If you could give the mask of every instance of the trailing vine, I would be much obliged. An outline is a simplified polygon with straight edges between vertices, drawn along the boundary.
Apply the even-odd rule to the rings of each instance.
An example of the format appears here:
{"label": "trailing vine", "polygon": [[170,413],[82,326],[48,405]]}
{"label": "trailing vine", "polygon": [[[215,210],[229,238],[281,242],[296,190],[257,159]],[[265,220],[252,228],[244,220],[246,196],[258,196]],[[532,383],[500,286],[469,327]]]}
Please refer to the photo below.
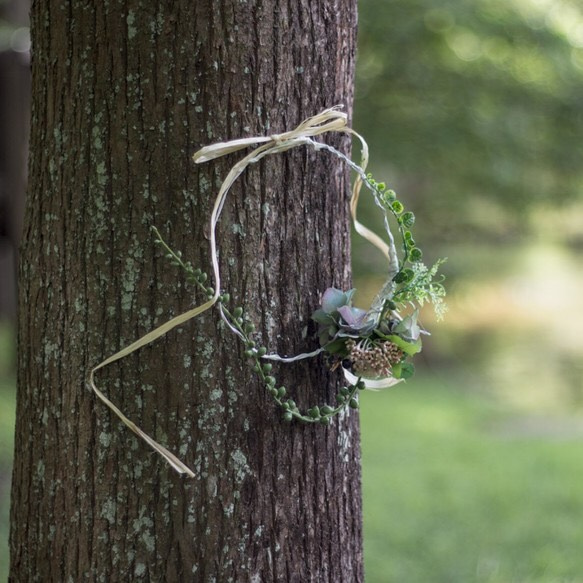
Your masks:
{"label": "trailing vine", "polygon": [[[325,425],[329,424],[332,418],[348,407],[358,409],[357,392],[365,388],[364,382],[359,379],[355,384],[342,387],[336,396],[337,404],[334,408],[328,405],[312,406],[303,414],[293,399],[287,397],[287,387],[277,385],[276,379],[273,375],[273,365],[262,360],[267,354],[267,347],[259,345],[251,336],[256,330],[256,326],[248,317],[242,307],[238,306],[230,310],[227,306],[230,301],[230,294],[224,293],[219,296],[218,301],[220,311],[228,325],[239,336],[245,347],[244,356],[249,359],[252,369],[258,376],[268,393],[283,411],[283,420],[290,422],[295,419],[307,423],[320,423]],[[206,285],[209,276],[198,268],[194,268],[191,263],[183,260],[181,252],[172,250],[155,227],[151,227],[155,236],[155,242],[162,247],[169,262],[184,272],[186,281],[191,284],[196,286],[206,294],[207,298],[212,298],[215,292],[213,288]]]}
{"label": "trailing vine", "polygon": [[394,190],[387,189],[385,183],[375,181],[369,173],[364,181],[373,192],[378,205],[393,216],[398,226],[402,241],[401,254],[398,271],[393,278],[393,282],[398,285],[391,298],[386,298],[388,308],[396,309],[396,306],[406,304],[423,306],[426,301],[432,303],[438,320],[442,319],[447,309],[444,299],[446,292],[443,283],[445,276],[441,275],[439,279],[435,279],[440,267],[447,259],[440,259],[429,269],[422,263],[423,253],[416,243],[411,230],[415,222],[415,216],[413,212],[405,210],[403,203],[398,199]]}

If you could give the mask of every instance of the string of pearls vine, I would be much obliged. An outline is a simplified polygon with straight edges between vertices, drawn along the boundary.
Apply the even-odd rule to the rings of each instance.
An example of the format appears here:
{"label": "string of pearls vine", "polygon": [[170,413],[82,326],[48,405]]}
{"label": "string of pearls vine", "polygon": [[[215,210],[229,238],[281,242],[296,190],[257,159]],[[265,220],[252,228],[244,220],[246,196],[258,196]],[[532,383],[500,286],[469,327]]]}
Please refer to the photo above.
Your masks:
{"label": "string of pearls vine", "polygon": [[[336,395],[337,404],[333,407],[328,405],[314,405],[303,414],[293,399],[288,398],[286,386],[277,386],[277,380],[273,375],[273,364],[262,360],[267,354],[267,348],[257,343],[253,338],[256,333],[256,327],[240,305],[231,309],[227,306],[231,302],[230,293],[222,293],[218,299],[219,309],[223,318],[242,341],[245,348],[244,355],[249,361],[252,369],[257,375],[274,402],[283,410],[283,418],[287,423],[295,419],[305,423],[319,423],[327,426],[333,417],[348,407],[355,409],[359,407],[357,396],[358,391],[365,389],[365,383],[359,379],[354,384],[342,387]],[[174,251],[165,241],[157,229],[153,227],[156,242],[164,251],[165,256],[173,266],[181,269],[184,273],[187,282],[198,287],[210,300],[216,291],[212,287],[207,285],[208,275],[199,268],[194,268],[190,261],[184,261],[180,251]]]}

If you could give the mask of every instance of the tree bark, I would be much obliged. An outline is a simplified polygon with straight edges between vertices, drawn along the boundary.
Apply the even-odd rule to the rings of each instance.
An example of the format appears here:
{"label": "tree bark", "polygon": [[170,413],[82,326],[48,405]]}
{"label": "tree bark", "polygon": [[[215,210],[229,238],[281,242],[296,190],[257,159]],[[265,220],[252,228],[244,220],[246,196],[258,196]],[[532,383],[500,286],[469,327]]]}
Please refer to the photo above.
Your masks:
{"label": "tree bark", "polygon": [[[16,443],[11,518],[11,581],[199,581],[203,582],[278,581],[356,582],[362,580],[360,468],[358,415],[352,410],[328,427],[286,424],[243,356],[244,347],[220,323],[215,309],[98,373],[97,384],[138,425],[177,454],[197,473],[194,480],[179,476],[123,425],[86,389],[87,370],[164,321],[205,300],[160,255],[149,231],[153,224],[188,260],[209,272],[208,217],[220,183],[239,155],[194,167],[190,157],[202,144],[293,129],[301,120],[337,103],[352,104],[356,11],[355,0],[177,0],[171,3],[112,0],[108,2],[37,0],[32,6],[33,92],[30,176],[20,274],[19,361]],[[226,291],[254,317],[262,343],[283,354],[314,349],[317,340],[302,333],[326,286],[349,286],[348,174],[346,168],[327,154],[299,150],[268,158],[250,168],[232,189],[219,228],[221,269]],[[301,406],[332,402],[341,380],[319,360],[275,367],[275,375]],[[347,151],[351,144],[340,138],[334,144]]]}

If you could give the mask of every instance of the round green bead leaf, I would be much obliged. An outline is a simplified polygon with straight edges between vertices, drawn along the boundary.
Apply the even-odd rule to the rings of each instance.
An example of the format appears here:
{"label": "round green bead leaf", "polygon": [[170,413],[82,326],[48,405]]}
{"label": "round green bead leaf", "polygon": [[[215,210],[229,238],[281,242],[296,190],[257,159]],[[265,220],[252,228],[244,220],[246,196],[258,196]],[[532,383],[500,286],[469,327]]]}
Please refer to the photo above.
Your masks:
{"label": "round green bead leaf", "polygon": [[396,200],[392,202],[391,206],[394,213],[399,214],[403,212],[404,208],[403,204],[400,201]]}
{"label": "round green bead leaf", "polygon": [[415,217],[413,213],[411,212],[407,212],[402,215],[401,220],[401,221],[405,228],[410,228],[414,225],[415,221]]}
{"label": "round green bead leaf", "polygon": [[419,262],[422,258],[422,252],[419,248],[415,247],[413,247],[409,252],[409,257],[410,261],[415,262]]}

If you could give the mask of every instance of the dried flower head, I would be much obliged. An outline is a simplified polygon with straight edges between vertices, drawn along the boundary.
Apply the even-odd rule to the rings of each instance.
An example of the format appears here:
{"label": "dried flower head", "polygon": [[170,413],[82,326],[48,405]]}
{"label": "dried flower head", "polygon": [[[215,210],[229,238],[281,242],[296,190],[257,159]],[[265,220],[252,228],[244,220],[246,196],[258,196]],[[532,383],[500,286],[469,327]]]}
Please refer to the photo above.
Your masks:
{"label": "dried flower head", "polygon": [[346,342],[346,346],[349,352],[348,358],[352,361],[355,373],[368,377],[387,377],[391,375],[392,366],[402,360],[404,356],[404,352],[393,342],[387,341],[372,344],[360,342],[356,343],[354,339],[350,339]]}

